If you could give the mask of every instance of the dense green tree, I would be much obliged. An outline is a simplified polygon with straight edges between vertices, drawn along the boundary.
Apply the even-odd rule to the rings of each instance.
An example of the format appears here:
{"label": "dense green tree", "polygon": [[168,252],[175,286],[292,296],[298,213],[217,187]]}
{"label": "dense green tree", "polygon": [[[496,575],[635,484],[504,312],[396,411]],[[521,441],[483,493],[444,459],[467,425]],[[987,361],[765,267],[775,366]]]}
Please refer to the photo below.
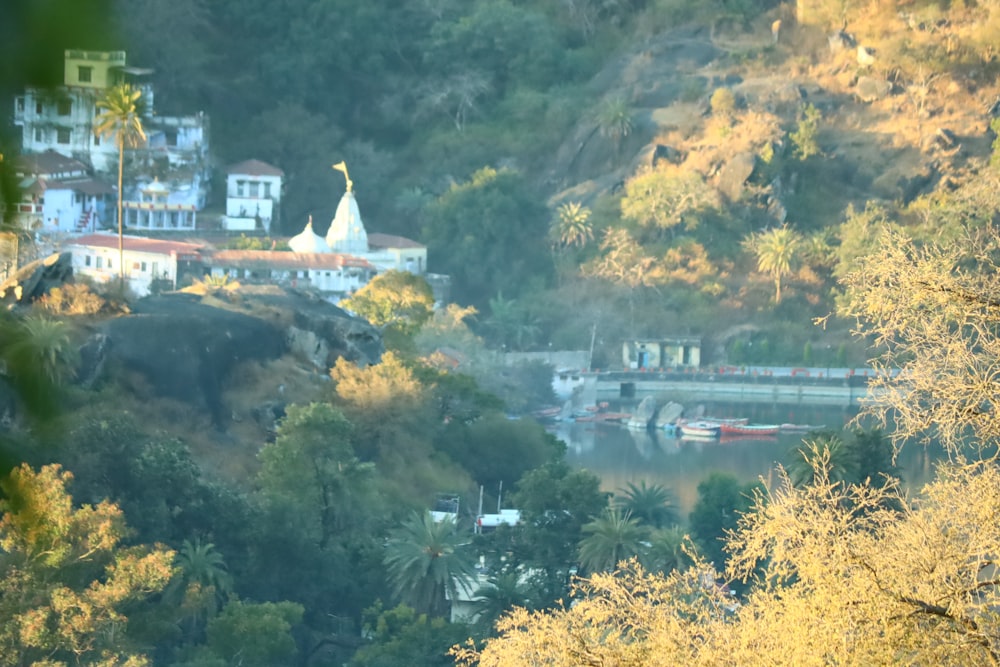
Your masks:
{"label": "dense green tree", "polygon": [[525,573],[517,569],[507,569],[490,575],[485,583],[474,592],[475,604],[477,616],[475,625],[488,630],[499,617],[516,607],[531,607],[533,592],[525,579]]}
{"label": "dense green tree", "polygon": [[237,664],[249,667],[292,667],[298,664],[298,650],[292,630],[303,618],[303,606],[289,602],[277,602],[254,603],[235,600],[228,603],[220,615],[210,621],[207,630],[207,646],[213,655],[223,659],[230,665]]}
{"label": "dense green tree", "polygon": [[372,464],[359,461],[351,445],[352,427],[342,413],[327,404],[314,403],[306,406],[289,406],[285,417],[281,422],[275,443],[266,444],[259,454],[261,465],[259,480],[263,493],[274,502],[293,507],[298,512],[305,530],[317,539],[320,546],[327,546],[346,529],[354,528],[370,514],[374,500],[371,482],[374,471]]}
{"label": "dense green tree", "polygon": [[600,479],[590,471],[573,469],[563,460],[558,460],[527,472],[518,483],[510,501],[511,505],[521,510],[522,519],[512,551],[515,560],[532,568],[533,575],[531,581],[539,608],[550,605],[567,594],[571,572],[578,560],[578,545],[583,536],[582,527],[601,514],[608,506],[608,494],[600,490]]}
{"label": "dense green tree", "polygon": [[546,284],[552,273],[551,258],[543,241],[547,235],[548,210],[536,197],[523,177],[513,170],[485,168],[474,173],[469,181],[455,185],[428,208],[424,238],[428,245],[428,254],[435,270],[452,276],[453,300],[483,308],[492,296],[500,293],[516,299],[533,283]]}
{"label": "dense green tree", "polygon": [[752,493],[757,484],[742,484],[732,475],[715,471],[697,485],[698,498],[689,516],[689,523],[691,535],[707,561],[714,563],[715,567],[721,570],[726,562],[726,556],[723,550],[723,542],[728,532],[735,529],[741,516],[752,506]]}
{"label": "dense green tree", "polygon": [[232,579],[221,553],[216,550],[214,544],[196,538],[193,542],[188,540],[184,541],[175,558],[176,574],[165,590],[166,597],[178,605],[189,617],[192,634],[197,629],[203,629],[207,620],[214,616],[232,591]]}
{"label": "dense green tree", "polygon": [[625,182],[625,194],[621,201],[622,217],[644,227],[667,232],[673,237],[677,228],[682,227],[687,231],[694,230],[698,225],[702,214],[720,205],[717,192],[705,182],[697,172],[683,170],[672,165],[667,164],[653,168],[643,169]]}
{"label": "dense green tree", "polygon": [[513,299],[505,299],[501,293],[489,300],[489,316],[484,323],[484,327],[489,331],[489,336],[495,347],[512,351],[524,351],[536,340],[541,330],[536,320],[523,302]]}
{"label": "dense green tree", "polygon": [[123,228],[123,183],[124,151],[126,147],[136,148],[146,142],[146,136],[143,126],[143,107],[140,101],[142,91],[134,88],[129,83],[122,83],[108,89],[103,97],[97,101],[96,105],[100,112],[94,120],[94,134],[100,137],[113,139],[118,152],[117,193],[117,216],[119,243],[119,253],[118,264],[120,285],[124,288]]}
{"label": "dense green tree", "polygon": [[673,571],[685,568],[693,562],[691,555],[693,548],[689,537],[678,527],[674,527],[654,530],[650,533],[647,544],[640,555],[640,560],[645,568],[650,572],[667,574]]}
{"label": "dense green tree", "polygon": [[459,586],[467,587],[473,575],[471,554],[466,552],[467,538],[459,533],[456,522],[448,517],[436,522],[428,511],[414,513],[392,534],[387,543],[384,560],[389,581],[396,596],[419,611],[434,616],[445,616],[447,612],[446,594],[454,598]]}
{"label": "dense green tree", "polygon": [[626,511],[622,512],[615,508],[609,508],[602,514],[581,528],[585,536],[580,542],[579,547],[580,564],[586,573],[614,570],[620,561],[636,556],[642,549],[642,543],[647,536],[647,529]]}
{"label": "dense green tree", "polygon": [[558,459],[564,454],[565,446],[533,420],[511,420],[498,411],[492,411],[472,421],[452,421],[443,431],[437,441],[436,446],[469,473],[477,485],[482,485],[492,494],[502,483],[509,489],[528,471]]}
{"label": "dense green tree", "polygon": [[432,667],[451,667],[455,662],[449,655],[449,648],[469,637],[469,628],[461,623],[450,623],[445,619],[417,613],[413,608],[401,604],[385,611],[379,603],[365,611],[364,618],[365,635],[370,642],[358,650],[349,663],[350,667],[409,667],[413,665]]}
{"label": "dense green tree", "polygon": [[431,288],[424,278],[409,272],[392,270],[377,276],[349,298],[340,302],[341,306],[358,314],[383,331],[383,337],[395,331],[408,339],[432,316],[434,305],[434,296]]}

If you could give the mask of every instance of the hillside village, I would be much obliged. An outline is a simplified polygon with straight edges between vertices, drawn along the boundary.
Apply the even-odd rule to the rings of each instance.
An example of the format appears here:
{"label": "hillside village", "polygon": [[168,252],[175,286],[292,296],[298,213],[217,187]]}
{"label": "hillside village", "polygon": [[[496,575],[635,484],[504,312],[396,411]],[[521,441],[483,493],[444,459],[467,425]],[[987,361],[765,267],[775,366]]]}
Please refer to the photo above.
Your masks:
{"label": "hillside village", "polygon": [[[197,219],[214,194],[210,192],[212,158],[208,117],[202,112],[186,117],[157,116],[151,69],[126,65],[126,53],[66,50],[64,85],[54,91],[29,90],[15,99],[14,122],[24,138],[14,171],[20,182],[21,197],[13,222],[33,237],[36,255],[49,250],[70,253],[73,272],[103,286],[118,278],[114,172],[117,167],[117,147],[96,130],[100,99],[113,85],[128,84],[139,90],[145,142],[126,151],[128,178],[123,189],[124,275],[128,288],[137,296],[184,287],[203,277],[311,289],[333,301],[356,292],[378,274],[394,269],[427,276],[426,247],[408,238],[366,231],[345,163],[334,166],[343,172],[347,186],[324,238],[314,233],[311,216],[301,232],[287,241],[287,249],[235,250],[224,246],[235,234],[267,236],[280,220],[284,175],[281,169],[252,158],[229,166],[226,170],[225,215]],[[445,276],[428,276],[445,299],[447,284]],[[2,262],[10,273],[17,269],[15,260],[33,259],[27,254]],[[220,249],[207,239],[224,244]]]}

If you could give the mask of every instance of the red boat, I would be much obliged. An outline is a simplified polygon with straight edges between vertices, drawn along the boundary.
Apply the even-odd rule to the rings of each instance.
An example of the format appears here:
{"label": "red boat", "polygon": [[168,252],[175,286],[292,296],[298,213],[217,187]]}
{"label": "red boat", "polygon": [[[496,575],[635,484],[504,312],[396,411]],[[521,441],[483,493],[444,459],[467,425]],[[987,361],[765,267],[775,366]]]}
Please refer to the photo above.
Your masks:
{"label": "red boat", "polygon": [[744,435],[749,436],[758,435],[776,435],[780,429],[780,425],[742,424],[722,423],[720,426],[722,435]]}

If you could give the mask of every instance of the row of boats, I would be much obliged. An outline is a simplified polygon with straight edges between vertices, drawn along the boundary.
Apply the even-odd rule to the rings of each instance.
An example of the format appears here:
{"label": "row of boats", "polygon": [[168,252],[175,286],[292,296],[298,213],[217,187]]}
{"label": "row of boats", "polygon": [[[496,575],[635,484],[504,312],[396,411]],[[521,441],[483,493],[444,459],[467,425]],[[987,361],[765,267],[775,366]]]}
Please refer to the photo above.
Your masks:
{"label": "row of boats", "polygon": [[716,438],[723,436],[774,436],[781,432],[805,432],[823,427],[817,426],[794,424],[748,424],[749,420],[745,418],[730,419],[726,418],[701,418],[696,420],[686,420],[680,419],[674,424],[674,428],[680,437]]}

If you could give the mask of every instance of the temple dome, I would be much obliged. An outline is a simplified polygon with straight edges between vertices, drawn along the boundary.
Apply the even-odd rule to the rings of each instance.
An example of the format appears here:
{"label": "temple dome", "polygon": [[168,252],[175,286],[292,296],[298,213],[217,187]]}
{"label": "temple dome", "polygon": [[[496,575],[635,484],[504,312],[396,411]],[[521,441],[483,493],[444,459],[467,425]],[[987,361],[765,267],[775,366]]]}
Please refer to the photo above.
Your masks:
{"label": "temple dome", "polygon": [[340,201],[326,237],[326,243],[333,251],[347,254],[360,255],[368,252],[369,248],[367,235],[353,191],[349,188],[343,196]]}
{"label": "temple dome", "polygon": [[312,226],[312,219],[311,215],[303,231],[289,240],[289,246],[293,252],[302,253],[330,253],[331,249],[325,240],[320,236],[314,233]]}

